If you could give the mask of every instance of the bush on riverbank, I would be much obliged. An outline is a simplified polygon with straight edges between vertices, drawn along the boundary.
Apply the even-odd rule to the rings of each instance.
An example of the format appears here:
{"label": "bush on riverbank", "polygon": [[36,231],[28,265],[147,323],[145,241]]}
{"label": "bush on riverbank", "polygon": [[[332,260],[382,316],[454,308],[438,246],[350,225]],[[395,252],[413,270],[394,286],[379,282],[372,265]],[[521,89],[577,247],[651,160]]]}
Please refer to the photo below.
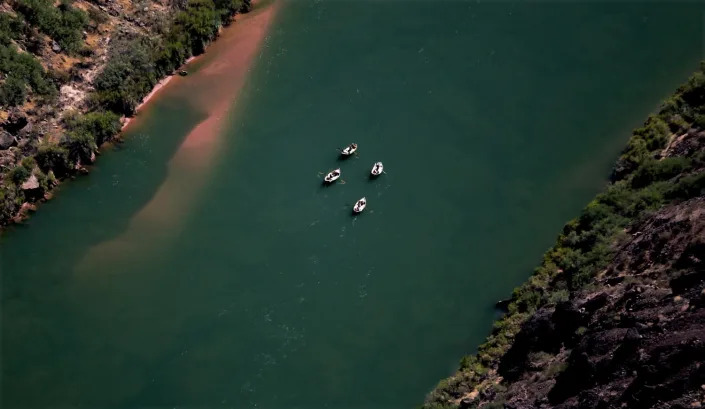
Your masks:
{"label": "bush on riverbank", "polygon": [[61,146],[48,142],[42,142],[37,149],[37,153],[35,157],[38,165],[44,172],[52,171],[56,176],[60,177],[66,174],[70,170],[69,154],[68,150]]}
{"label": "bush on riverbank", "polygon": [[3,220],[10,220],[17,212],[24,201],[24,196],[17,185],[3,181],[0,185],[0,218]]}
{"label": "bush on riverbank", "polygon": [[105,68],[97,77],[94,83],[96,88],[95,100],[99,106],[126,115],[131,115],[139,103],[151,90],[160,78],[170,74],[191,56],[202,53],[208,43],[214,40],[222,23],[229,20],[236,11],[242,8],[245,2],[238,0],[189,0],[181,11],[177,13],[161,42],[143,36],[121,39],[112,46],[108,62]]}
{"label": "bush on riverbank", "polygon": [[69,163],[80,163],[85,164],[91,162],[91,158],[97,147],[94,136],[86,132],[77,132],[73,131],[65,134],[60,144],[60,146],[66,149],[68,154]]}
{"label": "bush on riverbank", "polygon": [[110,140],[120,131],[121,127],[120,117],[112,111],[96,111],[82,115],[70,116],[64,119],[67,125],[67,129],[75,133],[85,133],[93,136],[97,147]]}
{"label": "bush on riverbank", "polygon": [[96,90],[94,98],[102,108],[114,111],[120,114],[129,115],[133,114],[136,107],[143,98],[147,95],[157,82],[157,76],[154,65],[153,50],[156,45],[154,41],[146,37],[141,36],[132,38],[125,38],[117,40],[111,48],[108,63],[95,79],[94,84]]}

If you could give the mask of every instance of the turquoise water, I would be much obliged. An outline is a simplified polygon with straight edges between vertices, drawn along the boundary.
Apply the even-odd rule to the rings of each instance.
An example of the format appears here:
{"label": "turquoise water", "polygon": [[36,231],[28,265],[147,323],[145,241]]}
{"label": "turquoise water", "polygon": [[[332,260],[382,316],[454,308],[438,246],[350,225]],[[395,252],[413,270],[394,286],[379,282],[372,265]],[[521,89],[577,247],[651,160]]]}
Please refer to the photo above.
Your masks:
{"label": "turquoise water", "polygon": [[[623,3],[407,2],[317,2],[302,0],[283,3],[240,97],[228,113],[215,155],[194,169],[169,162],[190,130],[207,115],[192,102],[199,89],[189,86],[217,55],[209,54],[179,88],[165,91],[143,114],[122,145],[102,156],[93,172],[68,184],[25,225],[13,228],[2,237],[2,407],[139,407],[380,408],[412,407],[486,337],[494,315],[493,304],[528,276],[560,229],[602,186],[629,132],[694,70],[702,54],[703,6],[692,4]],[[355,140],[360,145],[359,156],[340,162],[335,149]],[[341,166],[344,182],[324,188],[321,173]],[[375,160],[384,161],[387,174],[373,181],[366,176]],[[364,215],[351,216],[351,204],[364,194],[369,204]],[[154,216],[148,203],[164,196]],[[177,195],[159,196],[165,189]]]}

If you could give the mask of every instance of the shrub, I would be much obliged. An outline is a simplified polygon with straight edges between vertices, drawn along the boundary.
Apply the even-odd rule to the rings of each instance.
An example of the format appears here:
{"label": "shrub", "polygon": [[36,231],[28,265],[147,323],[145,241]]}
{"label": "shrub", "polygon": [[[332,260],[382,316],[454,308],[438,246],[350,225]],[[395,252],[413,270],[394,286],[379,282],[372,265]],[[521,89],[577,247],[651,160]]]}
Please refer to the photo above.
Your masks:
{"label": "shrub", "polygon": [[[26,96],[26,87],[29,86],[35,92],[41,95],[48,96],[52,95],[56,92],[56,88],[53,83],[49,81],[46,73],[40,63],[30,54],[17,52],[14,46],[8,46],[0,45],[0,72],[8,76],[3,85],[3,94],[17,105],[22,102]],[[17,95],[24,95],[21,98]]]}
{"label": "shrub", "polygon": [[92,155],[97,149],[94,137],[90,134],[83,132],[76,132],[72,131],[65,134],[61,144],[68,152],[68,157],[71,162],[81,162],[86,163],[90,161]]}
{"label": "shrub", "polygon": [[46,172],[54,172],[51,174],[63,175],[67,172],[70,166],[68,155],[68,150],[65,148],[48,142],[44,142],[39,145],[35,156],[39,167]]}
{"label": "shrub", "polygon": [[557,304],[561,302],[568,301],[570,296],[570,292],[566,289],[558,289],[560,290],[552,291],[547,300],[547,302],[553,304]]}
{"label": "shrub", "polygon": [[218,13],[220,19],[223,24],[227,24],[230,20],[232,15],[238,11],[249,11],[250,4],[250,0],[214,0],[214,5]]}
{"label": "shrub", "polygon": [[28,170],[25,166],[19,165],[13,168],[8,172],[8,176],[9,180],[13,182],[16,185],[21,185],[31,174],[31,170]]}
{"label": "shrub", "polygon": [[36,161],[33,157],[29,156],[28,157],[24,157],[21,161],[21,165],[31,172],[36,166],[37,165]]}
{"label": "shrub", "polygon": [[220,25],[220,17],[212,0],[189,0],[185,10],[179,13],[176,17],[173,29],[176,36],[184,36],[192,54],[199,54],[203,52],[206,44],[214,38]]}
{"label": "shrub", "polygon": [[62,1],[56,8],[51,0],[16,0],[16,10],[23,15],[27,22],[35,26],[54,40],[65,50],[70,53],[75,53],[81,48],[82,42],[82,33],[88,23],[88,16],[82,10],[72,7],[68,0]]}
{"label": "shrub", "polygon": [[672,200],[677,199],[682,200],[686,200],[693,197],[701,195],[705,192],[705,172],[686,176],[681,179],[674,185],[669,188],[665,194],[666,197]]}
{"label": "shrub", "polygon": [[157,82],[156,70],[153,61],[152,51],[154,44],[151,40],[145,37],[118,40],[111,50],[108,62],[103,70],[96,78],[94,82],[96,89],[97,102],[105,108],[123,114],[130,115],[142,99]]}
{"label": "shrub", "polygon": [[15,106],[22,105],[26,99],[27,95],[26,85],[24,81],[14,76],[9,76],[0,86],[0,105],[12,107]]}
{"label": "shrub", "polygon": [[543,374],[545,378],[553,378],[559,374],[567,369],[568,365],[567,363],[563,362],[557,362],[552,364],[547,368]]}
{"label": "shrub", "polygon": [[86,133],[93,136],[98,146],[109,140],[119,132],[121,127],[119,116],[113,112],[107,111],[96,111],[80,116],[71,117],[66,120],[68,129],[80,133]]}
{"label": "shrub", "polygon": [[9,46],[12,40],[18,40],[26,28],[24,21],[20,18],[12,16],[7,13],[0,13],[0,45]]}
{"label": "shrub", "polygon": [[11,219],[16,214],[24,200],[23,192],[13,183],[7,183],[0,184],[0,222]]}
{"label": "shrub", "polygon": [[660,160],[650,159],[644,162],[633,175],[631,181],[632,188],[641,188],[651,184],[657,181],[662,181],[670,179],[684,172],[689,166],[689,159],[682,157],[673,157]]}
{"label": "shrub", "polygon": [[90,7],[88,10],[88,18],[97,24],[101,24],[105,23],[109,20],[109,16],[104,12],[98,8]]}

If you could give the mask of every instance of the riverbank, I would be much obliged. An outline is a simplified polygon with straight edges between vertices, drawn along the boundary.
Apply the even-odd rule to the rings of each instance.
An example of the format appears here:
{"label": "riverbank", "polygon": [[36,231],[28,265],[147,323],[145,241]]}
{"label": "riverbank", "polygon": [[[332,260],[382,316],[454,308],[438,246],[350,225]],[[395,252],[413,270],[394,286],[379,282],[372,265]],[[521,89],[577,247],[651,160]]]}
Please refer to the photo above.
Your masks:
{"label": "riverbank", "polygon": [[[234,2],[226,9],[216,9],[212,2],[209,9],[196,4],[186,3],[184,9],[173,14],[169,30],[156,40],[140,33],[107,38],[111,45],[103,60],[107,61],[100,71],[93,70],[90,76],[95,91],[82,97],[83,106],[76,102],[71,106],[82,107],[77,114],[75,110],[62,115],[53,115],[62,119],[52,126],[53,132],[45,132],[43,126],[36,142],[32,142],[32,123],[21,113],[6,119],[4,125],[9,124],[25,121],[12,132],[30,138],[17,144],[19,136],[13,136],[3,130],[3,143],[8,142],[7,151],[2,151],[0,195],[0,229],[12,222],[18,223],[27,218],[30,212],[36,210],[37,204],[50,199],[61,181],[88,172],[102,144],[118,138],[137,117],[137,113],[154,97],[177,77],[174,73],[204,51],[206,44],[220,36],[225,36],[242,22],[234,22],[235,13],[246,17],[253,6],[249,1]],[[215,26],[199,31],[197,36],[186,28],[188,19],[197,19],[199,15],[207,20],[221,19],[226,27]],[[265,3],[255,5],[255,13],[259,14],[259,8],[269,9],[272,5]],[[235,30],[246,37],[246,30]],[[146,64],[153,67],[142,73]],[[109,19],[103,24],[114,24]],[[109,31],[97,29],[97,33]]]}
{"label": "riverbank", "polygon": [[505,311],[476,353],[462,358],[458,372],[441,382],[427,397],[425,408],[500,408],[651,407],[655,408],[700,407],[705,403],[705,392],[702,387],[705,328],[705,261],[702,250],[705,245],[704,209],[705,181],[705,64],[635,131],[615,166],[610,185],[585,208],[580,216],[566,224],[553,247],[543,256],[543,262],[525,284],[515,289],[510,300],[501,303]]}
{"label": "riverbank", "polygon": [[[205,54],[200,61],[198,69],[187,77],[174,77],[174,82],[165,82],[162,89],[166,92],[172,87],[180,93],[189,93],[194,107],[206,117],[190,130],[169,162],[167,176],[151,199],[133,215],[124,232],[108,241],[96,244],[86,255],[83,262],[89,265],[94,261],[105,262],[106,257],[120,257],[139,245],[139,239],[156,235],[163,237],[164,230],[171,232],[171,237],[178,237],[178,231],[207,180],[223,142],[223,129],[230,119],[228,113],[237,110],[241,91],[278,9],[278,3],[269,3],[253,10],[239,19],[237,25],[223,31],[218,41],[208,49],[219,57],[211,59]],[[150,99],[145,99],[139,109],[148,103]]]}

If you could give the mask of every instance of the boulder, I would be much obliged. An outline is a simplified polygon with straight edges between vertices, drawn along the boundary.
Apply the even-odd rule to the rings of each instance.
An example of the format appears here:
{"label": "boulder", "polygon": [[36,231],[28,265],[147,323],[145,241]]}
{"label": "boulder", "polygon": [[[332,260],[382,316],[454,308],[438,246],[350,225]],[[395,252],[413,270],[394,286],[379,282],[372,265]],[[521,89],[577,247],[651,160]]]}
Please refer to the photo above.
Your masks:
{"label": "boulder", "polygon": [[28,139],[32,136],[33,132],[33,127],[32,123],[29,123],[17,132],[17,138],[21,140],[24,139]]}
{"label": "boulder", "polygon": [[33,174],[21,185],[21,189],[26,190],[31,190],[38,189],[39,187],[39,183],[38,179],[36,175]]}
{"label": "boulder", "polygon": [[9,133],[9,132],[2,130],[0,130],[0,150],[6,150],[13,146],[17,144],[17,141],[14,136]]}

